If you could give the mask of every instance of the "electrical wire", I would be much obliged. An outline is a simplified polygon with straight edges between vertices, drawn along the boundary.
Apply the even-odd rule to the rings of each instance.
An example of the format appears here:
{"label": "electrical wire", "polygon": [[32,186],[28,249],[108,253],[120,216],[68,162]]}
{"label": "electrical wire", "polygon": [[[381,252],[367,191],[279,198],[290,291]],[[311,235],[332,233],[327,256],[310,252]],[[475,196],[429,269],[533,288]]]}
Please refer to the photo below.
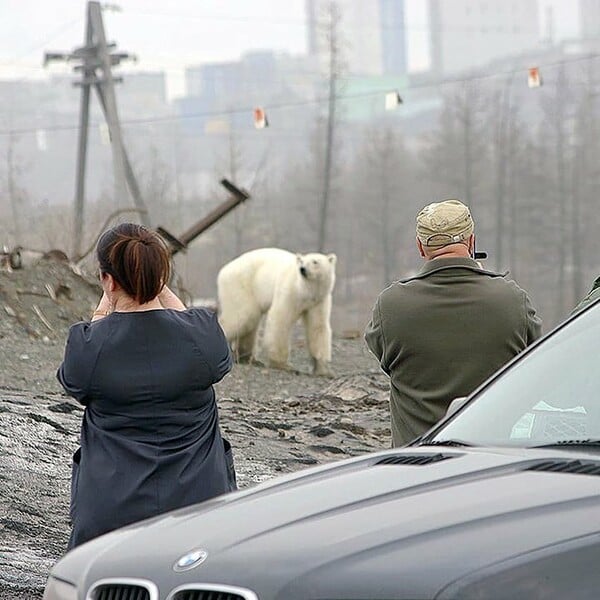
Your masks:
{"label": "electrical wire", "polygon": [[55,30],[46,38],[35,43],[34,44],[7,61],[1,61],[0,66],[17,66],[20,68],[28,68],[25,66],[19,65],[17,61],[35,51],[36,51],[50,43],[62,34],[83,20],[79,17],[64,23]]}
{"label": "electrical wire", "polygon": [[[208,117],[225,116],[252,112],[254,107],[245,107],[212,110],[178,115],[169,115],[158,117],[147,117],[121,120],[120,125],[139,125],[188,120]],[[448,78],[440,81],[417,83],[401,88],[402,94],[413,90],[438,88],[444,86],[503,77],[518,73],[522,73],[526,70],[521,68],[476,75],[459,78]],[[49,132],[78,130],[79,125],[65,125],[41,126],[16,129],[0,130],[0,136],[29,134],[42,130]],[[289,102],[266,104],[262,106],[267,113],[271,110],[276,110],[322,104],[329,101],[328,97],[323,96],[310,99],[306,99]],[[574,57],[547,63],[538,63],[537,67],[542,71],[553,67],[599,58],[600,54],[592,53],[582,56]],[[386,88],[336,96],[337,100],[341,101],[372,97],[384,94],[391,90]],[[91,123],[92,126],[99,126],[101,123]]]}

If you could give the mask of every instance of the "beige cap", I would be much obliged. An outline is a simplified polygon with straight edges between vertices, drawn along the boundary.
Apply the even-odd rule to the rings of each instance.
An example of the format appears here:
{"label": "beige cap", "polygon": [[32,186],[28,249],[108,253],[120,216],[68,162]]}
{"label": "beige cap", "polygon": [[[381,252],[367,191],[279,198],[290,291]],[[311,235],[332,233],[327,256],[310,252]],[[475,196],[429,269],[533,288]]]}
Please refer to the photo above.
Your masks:
{"label": "beige cap", "polygon": [[441,202],[429,204],[420,211],[416,219],[416,235],[424,246],[432,247],[439,247],[467,240],[474,230],[474,224],[468,207],[456,199],[449,199]]}

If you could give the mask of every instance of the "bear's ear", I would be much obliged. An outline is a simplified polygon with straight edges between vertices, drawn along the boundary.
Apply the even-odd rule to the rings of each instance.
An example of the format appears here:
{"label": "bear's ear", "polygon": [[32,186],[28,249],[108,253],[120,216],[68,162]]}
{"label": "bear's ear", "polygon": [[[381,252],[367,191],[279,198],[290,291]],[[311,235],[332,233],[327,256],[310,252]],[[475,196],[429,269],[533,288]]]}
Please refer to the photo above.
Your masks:
{"label": "bear's ear", "polygon": [[303,256],[302,254],[298,253],[296,253],[296,260],[298,265],[302,264]]}
{"label": "bear's ear", "polygon": [[327,255],[327,257],[329,261],[332,265],[335,265],[337,261],[337,257],[336,254],[332,253],[331,253]]}

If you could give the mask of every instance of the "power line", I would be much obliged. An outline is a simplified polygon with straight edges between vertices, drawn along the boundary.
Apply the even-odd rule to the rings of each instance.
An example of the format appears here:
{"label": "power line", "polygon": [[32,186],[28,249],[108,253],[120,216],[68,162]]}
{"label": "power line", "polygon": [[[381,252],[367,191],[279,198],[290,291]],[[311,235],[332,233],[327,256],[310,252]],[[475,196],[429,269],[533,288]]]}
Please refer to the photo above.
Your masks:
{"label": "power line", "polygon": [[[10,62],[0,62],[0,67],[9,66],[16,66],[20,69],[28,69],[38,71],[43,69],[40,67],[35,67],[27,65],[21,65],[15,62],[31,53],[36,51],[50,43],[60,35],[75,25],[80,23],[83,19],[79,17],[62,24],[62,25],[52,32],[48,38],[37,42],[11,59]],[[34,82],[39,80],[27,77],[18,77],[10,80],[1,79],[2,82],[7,81],[11,84],[18,84],[28,82]],[[7,115],[12,116],[15,112],[12,110],[0,112],[0,118]]]}
{"label": "power line", "polygon": [[[147,75],[174,74],[179,75],[187,71],[200,69],[204,66],[203,64],[189,65],[182,70],[162,67],[159,63],[153,63],[143,59],[138,59],[138,64],[141,67],[131,71],[120,71],[124,77],[134,77],[138,75]],[[301,69],[280,70],[275,77],[263,76],[269,73],[253,77],[254,80],[266,82],[277,81],[289,81],[292,86],[305,85],[311,81],[294,81],[294,78],[304,76],[327,77],[323,71],[300,68]],[[338,78],[350,81],[358,79],[365,79],[364,75],[348,73]],[[41,66],[40,67],[23,65],[21,68],[47,73],[47,69]],[[44,81],[48,79],[18,78],[20,79],[10,79],[4,80],[9,82],[22,81]],[[224,61],[224,63],[208,63],[211,64],[225,64],[229,63],[243,66],[243,62],[237,61]],[[62,77],[67,74],[66,71],[59,74]],[[222,79],[228,79],[226,76]],[[290,79],[286,80],[286,76]],[[398,75],[399,78],[403,76]]]}
{"label": "power line", "polygon": [[[226,116],[245,113],[251,113],[254,107],[245,107],[226,109],[218,109],[180,115],[168,115],[160,117],[153,117],[130,119],[121,120],[121,125],[138,125],[195,119],[207,117]],[[412,90],[435,88],[443,86],[498,78],[525,72],[525,68],[500,71],[460,78],[449,78],[439,81],[418,83],[401,88],[403,93]],[[78,129],[78,125],[57,125],[55,126],[40,126],[27,128],[0,130],[0,136],[19,135],[36,132],[42,130],[49,132],[54,131],[70,131]],[[269,104],[264,104],[265,110],[269,111],[328,103],[329,97],[318,97],[316,98]],[[536,63],[540,70],[599,58],[600,54],[592,54],[546,63]],[[350,94],[340,94],[337,98],[341,101],[372,97],[385,94],[391,90],[386,88]],[[99,122],[90,125],[99,126]]]}
{"label": "power line", "polygon": [[[124,14],[166,17],[181,19],[214,20],[237,22],[245,22],[270,23],[286,25],[292,24],[303,25],[309,23],[316,24],[318,20],[274,18],[265,16],[242,16],[238,17],[229,15],[198,15],[183,13],[176,13],[164,11],[136,11],[127,10]],[[506,33],[520,35],[527,32],[518,28],[505,29],[497,27],[459,27],[453,28],[443,27],[432,29],[428,24],[410,25],[405,24],[402,29],[406,31],[416,31],[436,33],[452,32],[463,33],[482,33],[486,34],[501,33]],[[81,21],[81,18],[77,18],[63,24],[53,32],[43,41],[38,42],[9,61],[0,62],[0,66],[16,66],[34,71],[43,71],[43,67],[28,65],[19,65],[16,61],[49,43],[59,35]],[[384,24],[376,27],[368,27],[353,24],[352,29],[370,29],[377,30],[389,28],[398,29]],[[175,71],[169,69],[161,68],[163,72],[170,73]],[[152,62],[148,65],[152,68]]]}
{"label": "power line", "polygon": [[35,43],[34,44],[18,54],[8,61],[4,61],[0,62],[0,66],[17,66],[20,68],[27,68],[27,67],[19,65],[16,61],[40,49],[53,41],[60,35],[82,21],[82,17],[79,17],[64,23],[55,30],[46,38]]}

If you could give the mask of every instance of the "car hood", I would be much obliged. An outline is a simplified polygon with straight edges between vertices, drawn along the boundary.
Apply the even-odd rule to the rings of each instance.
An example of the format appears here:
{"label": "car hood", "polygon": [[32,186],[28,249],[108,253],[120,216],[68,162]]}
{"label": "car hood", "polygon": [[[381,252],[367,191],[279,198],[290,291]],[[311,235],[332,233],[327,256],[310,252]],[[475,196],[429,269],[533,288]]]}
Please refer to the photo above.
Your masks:
{"label": "car hood", "polygon": [[[101,537],[70,552],[55,567],[52,575],[86,588],[99,579],[124,577],[148,579],[158,584],[162,599],[174,587],[189,583],[217,583],[250,588],[262,598],[308,598],[307,590],[318,590],[317,598],[432,597],[448,583],[476,570],[510,558],[600,531],[600,525],[589,518],[600,506],[600,476],[579,473],[569,466],[577,459],[593,463],[598,455],[542,450],[530,450],[418,447],[377,453],[302,472],[137,524]],[[176,573],[172,566],[183,555],[199,548],[207,552],[206,561],[191,570]]]}

